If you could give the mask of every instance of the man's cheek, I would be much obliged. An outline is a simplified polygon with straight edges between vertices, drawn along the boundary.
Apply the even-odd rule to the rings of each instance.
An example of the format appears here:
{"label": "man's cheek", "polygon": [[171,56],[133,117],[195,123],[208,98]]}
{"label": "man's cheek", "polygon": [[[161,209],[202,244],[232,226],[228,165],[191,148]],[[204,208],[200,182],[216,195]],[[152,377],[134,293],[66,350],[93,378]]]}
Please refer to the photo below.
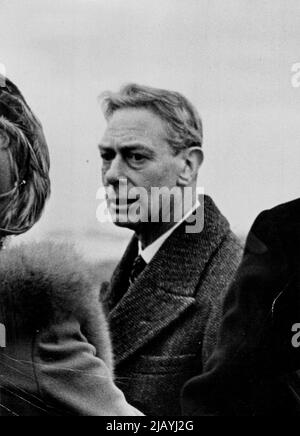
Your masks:
{"label": "man's cheek", "polygon": [[101,176],[103,184],[105,184],[106,179],[105,175],[106,177],[106,171],[102,166],[101,171]]}

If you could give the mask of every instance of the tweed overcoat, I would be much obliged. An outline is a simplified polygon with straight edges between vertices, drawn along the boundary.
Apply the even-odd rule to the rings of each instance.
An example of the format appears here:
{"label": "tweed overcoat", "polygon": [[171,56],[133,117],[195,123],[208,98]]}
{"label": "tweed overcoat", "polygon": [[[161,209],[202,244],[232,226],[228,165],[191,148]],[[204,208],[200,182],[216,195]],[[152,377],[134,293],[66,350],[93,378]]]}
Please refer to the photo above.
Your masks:
{"label": "tweed overcoat", "polygon": [[205,197],[201,203],[204,208],[204,225],[201,232],[192,233],[186,232],[186,222],[179,226],[162,247],[134,284],[128,288],[128,275],[138,251],[138,242],[134,236],[110,283],[102,286],[102,297],[108,311],[116,364],[115,372],[117,384],[125,394],[129,402],[147,415],[180,415],[180,392],[187,380],[203,370],[216,342],[216,334],[220,322],[223,299],[241,260],[242,250],[240,242],[232,232],[228,223],[209,197]]}

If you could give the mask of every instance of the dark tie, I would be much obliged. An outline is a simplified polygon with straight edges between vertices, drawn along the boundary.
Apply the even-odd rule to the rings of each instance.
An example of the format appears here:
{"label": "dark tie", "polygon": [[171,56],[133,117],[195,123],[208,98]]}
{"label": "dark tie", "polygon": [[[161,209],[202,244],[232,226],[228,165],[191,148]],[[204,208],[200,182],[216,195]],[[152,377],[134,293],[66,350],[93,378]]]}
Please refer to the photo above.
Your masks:
{"label": "dark tie", "polygon": [[133,265],[129,279],[129,282],[130,286],[133,285],[139,276],[143,271],[147,265],[141,255],[139,255],[135,260],[133,264]]}

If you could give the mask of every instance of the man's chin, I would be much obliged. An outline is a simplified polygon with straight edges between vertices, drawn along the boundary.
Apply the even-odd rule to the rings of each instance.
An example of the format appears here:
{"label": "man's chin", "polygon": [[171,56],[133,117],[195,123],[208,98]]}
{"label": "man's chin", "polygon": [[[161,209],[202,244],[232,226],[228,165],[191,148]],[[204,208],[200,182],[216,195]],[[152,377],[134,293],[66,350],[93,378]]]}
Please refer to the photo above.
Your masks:
{"label": "man's chin", "polygon": [[117,207],[111,207],[110,210],[110,214],[113,222],[116,226],[129,229],[134,230],[134,231],[138,229],[141,223],[141,218],[131,214],[129,208],[127,207],[121,207],[115,208]]}
{"label": "man's chin", "polygon": [[113,216],[112,215],[113,221],[113,223],[118,227],[123,228],[127,228],[135,231],[140,226],[140,222],[131,221],[129,217],[123,214],[117,214]]}
{"label": "man's chin", "polygon": [[136,231],[139,225],[135,223],[127,222],[122,222],[115,220],[117,221],[113,221],[114,225],[115,225],[120,228],[124,228],[129,229],[135,231]]}

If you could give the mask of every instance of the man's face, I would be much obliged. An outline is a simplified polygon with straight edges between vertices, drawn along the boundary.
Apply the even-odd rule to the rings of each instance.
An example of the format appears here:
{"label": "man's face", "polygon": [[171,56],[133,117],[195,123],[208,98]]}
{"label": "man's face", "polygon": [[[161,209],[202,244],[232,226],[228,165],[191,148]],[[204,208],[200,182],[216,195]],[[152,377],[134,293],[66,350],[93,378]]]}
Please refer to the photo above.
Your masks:
{"label": "man's face", "polygon": [[[161,206],[151,204],[151,187],[171,189],[177,185],[179,173],[182,167],[182,159],[179,155],[175,156],[166,138],[166,128],[163,120],[150,110],[141,108],[127,108],[118,110],[111,117],[100,145],[100,151],[103,163],[102,172],[103,183],[108,194],[108,205],[111,213],[117,218],[115,221],[117,225],[136,229],[141,223],[133,223],[127,219],[129,210],[133,206],[139,206],[143,220],[150,219],[150,210]],[[148,195],[129,199],[132,188],[144,188]],[[127,186],[126,190],[121,187]]]}

